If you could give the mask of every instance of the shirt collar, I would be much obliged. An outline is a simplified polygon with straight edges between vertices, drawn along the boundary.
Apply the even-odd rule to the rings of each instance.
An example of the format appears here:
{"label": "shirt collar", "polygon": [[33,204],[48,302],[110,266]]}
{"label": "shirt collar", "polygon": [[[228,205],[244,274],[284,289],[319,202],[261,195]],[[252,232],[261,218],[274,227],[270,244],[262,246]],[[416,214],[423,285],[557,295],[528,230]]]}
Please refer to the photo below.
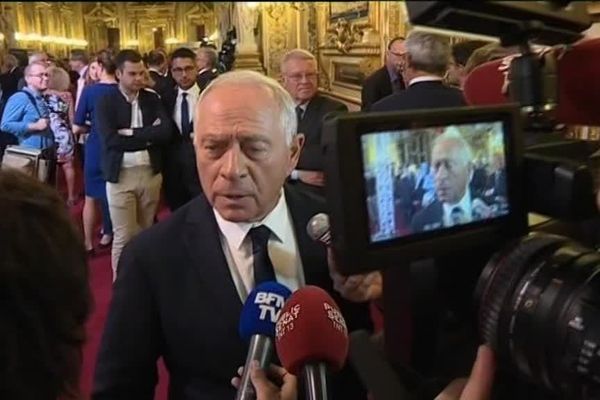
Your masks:
{"label": "shirt collar", "polygon": [[85,75],[87,71],[88,67],[88,65],[86,65],[80,70],[79,75],[80,75],[79,78],[81,80],[85,79]]}
{"label": "shirt collar", "polygon": [[469,187],[467,187],[463,196],[459,202],[455,204],[449,204],[444,202],[443,205],[444,213],[444,217],[449,219],[450,216],[453,209],[459,206],[467,216],[471,219],[471,198],[470,191]]}
{"label": "shirt collar", "polygon": [[148,70],[148,71],[152,71],[156,73],[161,76],[164,76],[165,74],[159,71],[157,68],[153,67],[149,67]]}
{"label": "shirt collar", "polygon": [[184,93],[192,94],[192,95],[197,97],[200,93],[200,89],[196,82],[194,85],[186,90],[181,89],[183,88],[178,87],[178,96]]}
{"label": "shirt collar", "polygon": [[394,67],[387,64],[386,65],[386,66],[388,73],[390,77],[390,81],[393,83],[399,79],[400,78],[398,73],[396,69]]}
{"label": "shirt collar", "polygon": [[287,215],[287,208],[285,198],[285,194],[282,188],[279,199],[276,205],[261,221],[251,222],[233,222],[226,220],[219,214],[217,210],[213,208],[217,223],[222,233],[233,248],[239,249],[251,228],[262,225],[267,226],[279,241],[283,241],[285,237],[285,227],[288,220]]}
{"label": "shirt collar", "polygon": [[423,82],[427,82],[440,81],[440,83],[443,79],[442,77],[431,75],[423,75],[425,76],[420,76],[412,79],[409,83],[409,87],[410,86],[416,83]]}
{"label": "shirt collar", "polygon": [[119,90],[122,95],[123,95],[125,99],[128,103],[132,103],[138,100],[139,95],[139,91],[135,94],[134,98],[130,100],[128,95],[124,92],[120,86],[119,85]]}
{"label": "shirt collar", "polygon": [[35,90],[28,86],[23,87],[23,89],[27,91],[33,95],[36,99],[40,99],[42,95],[42,93],[36,90]]}
{"label": "shirt collar", "polygon": [[213,70],[210,68],[205,68],[201,69],[198,73],[198,75],[203,74],[201,73],[207,72]]}

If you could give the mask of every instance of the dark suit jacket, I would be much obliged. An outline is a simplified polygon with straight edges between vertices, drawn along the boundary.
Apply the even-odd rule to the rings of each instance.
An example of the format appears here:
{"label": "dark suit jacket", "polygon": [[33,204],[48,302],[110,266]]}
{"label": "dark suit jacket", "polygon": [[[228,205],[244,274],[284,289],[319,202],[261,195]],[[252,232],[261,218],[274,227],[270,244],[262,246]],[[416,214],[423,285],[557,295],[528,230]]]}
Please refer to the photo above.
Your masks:
{"label": "dark suit jacket", "polygon": [[150,76],[155,83],[154,89],[162,98],[168,91],[172,90],[175,84],[174,80],[169,76],[164,76],[159,74],[155,71],[149,71]]}
{"label": "dark suit jacket", "polygon": [[[119,265],[119,274],[113,289],[112,302],[105,327],[95,373],[94,400],[116,399],[147,400],[153,399],[157,376],[155,363],[161,355],[170,373],[169,400],[230,400],[235,398],[235,389],[229,384],[239,366],[244,364],[249,345],[241,340],[238,333],[239,319],[243,304],[237,292],[221,245],[218,226],[211,207],[204,196],[199,196],[173,214],[170,218],[139,234],[124,248]],[[306,232],[306,224],[313,215],[325,209],[325,204],[309,194],[286,186],[286,198],[292,218],[307,284],[320,286],[330,293],[341,308],[349,328],[371,327],[367,305],[346,302],[334,293],[328,271],[325,247],[309,238]],[[357,385],[358,379],[349,371],[336,375],[334,399],[365,399],[364,394]]]}
{"label": "dark suit jacket", "polygon": [[[170,209],[174,210],[186,203],[192,198],[201,193],[201,188],[197,172],[195,153],[191,137],[189,132],[183,135],[173,118],[178,93],[177,86],[175,86],[166,91],[161,98],[165,109],[170,118],[172,129],[169,142],[163,148],[164,186],[165,196]],[[192,127],[193,125],[193,114],[192,116]]]}
{"label": "dark suit jacket", "polygon": [[20,79],[23,78],[23,70],[17,66],[13,71],[4,74],[0,74],[0,86],[2,89],[2,96],[0,100],[0,104],[1,103],[5,104],[8,98],[18,90],[18,84]]}
{"label": "dark suit jacket", "polygon": [[415,83],[399,93],[391,95],[374,103],[370,109],[372,111],[395,111],[415,109],[444,108],[447,107],[459,107],[466,106],[462,91],[458,89],[446,86],[440,81],[427,81]]}
{"label": "dark suit jacket", "polygon": [[216,69],[211,69],[213,70],[202,71],[204,72],[198,74],[197,77],[197,82],[202,92],[206,87],[207,87],[210,82],[218,76],[218,73]]}
{"label": "dark suit jacket", "polygon": [[303,133],[305,136],[305,143],[297,167],[298,170],[302,170],[323,171],[323,158],[321,145],[322,127],[323,119],[329,112],[340,111],[346,112],[348,109],[346,105],[340,102],[321,95],[316,95],[308,104],[298,127],[298,133]]}
{"label": "dark suit jacket", "polygon": [[[393,94],[393,89],[392,87],[391,78],[386,66],[384,66],[374,72],[364,80],[361,92],[361,109],[365,111],[369,110],[372,105],[379,100]],[[405,88],[402,78],[400,76],[400,82],[403,89]]]}
{"label": "dark suit jacket", "polygon": [[427,230],[443,228],[443,206],[442,202],[436,200],[424,209],[416,213],[411,222],[411,227],[413,232],[420,232],[424,231],[425,227],[428,226]]}
{"label": "dark suit jacket", "polygon": [[[146,90],[140,90],[138,99],[143,118],[143,127],[133,129],[133,136],[118,135],[117,130],[131,127],[131,105],[116,87],[113,92],[104,96],[98,100],[96,118],[96,126],[102,137],[102,169],[105,180],[114,183],[118,182],[124,152],[131,152],[143,150],[148,150],[153,171],[158,174],[162,169],[162,152],[160,147],[169,141],[172,129],[170,117],[166,113],[158,96],[153,92]],[[160,123],[153,127],[153,123],[159,118]]]}

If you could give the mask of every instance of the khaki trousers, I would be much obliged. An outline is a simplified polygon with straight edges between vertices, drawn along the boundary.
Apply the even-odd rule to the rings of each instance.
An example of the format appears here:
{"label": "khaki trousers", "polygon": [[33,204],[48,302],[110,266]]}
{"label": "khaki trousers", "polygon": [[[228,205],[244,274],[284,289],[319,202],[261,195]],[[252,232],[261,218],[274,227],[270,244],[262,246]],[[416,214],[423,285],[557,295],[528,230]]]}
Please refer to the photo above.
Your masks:
{"label": "khaki trousers", "polygon": [[162,180],[162,174],[154,174],[150,166],[136,166],[138,167],[123,168],[120,173],[118,183],[107,182],[107,195],[110,214],[113,224],[112,264],[113,276],[113,283],[116,279],[119,259],[124,247],[134,236],[142,230],[152,226],[159,205]]}

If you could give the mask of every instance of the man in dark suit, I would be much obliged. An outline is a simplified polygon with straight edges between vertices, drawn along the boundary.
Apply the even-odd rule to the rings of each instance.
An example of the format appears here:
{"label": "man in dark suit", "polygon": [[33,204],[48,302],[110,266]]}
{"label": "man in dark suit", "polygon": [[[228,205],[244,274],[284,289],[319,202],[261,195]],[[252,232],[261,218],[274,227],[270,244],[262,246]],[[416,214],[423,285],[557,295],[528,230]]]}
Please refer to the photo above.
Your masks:
{"label": "man in dark suit", "polygon": [[196,104],[201,91],[196,81],[197,69],[195,61],[196,55],[190,48],[178,48],[171,55],[171,71],[177,85],[163,94],[162,100],[167,112],[172,118],[172,124],[173,130],[170,143],[164,149],[164,193],[169,208],[173,211],[182,206],[199,194],[201,190],[196,168],[196,164],[193,143],[193,116]]}
{"label": "man in dark suit", "polygon": [[318,94],[318,78],[316,58],[308,51],[301,49],[294,49],[285,54],[282,59],[281,67],[282,81],[283,85],[296,103],[296,110],[298,122],[298,133],[302,133],[306,140],[296,169],[290,177],[299,184],[320,194],[324,185],[323,160],[321,141],[323,119],[328,113],[338,111],[348,111],[347,106],[342,103]]}
{"label": "man in dark suit", "polygon": [[7,54],[4,59],[4,63],[0,69],[0,86],[2,93],[0,100],[0,113],[2,109],[1,105],[5,104],[9,97],[16,92],[17,93],[19,80],[24,77],[23,70],[19,67],[17,58],[11,54]]}
{"label": "man in dark suit", "polygon": [[143,88],[146,71],[140,54],[133,50],[123,50],[117,54],[115,61],[117,68],[116,75],[119,81],[118,87],[98,100],[96,118],[97,129],[102,135],[102,171],[107,184],[106,188],[109,207],[114,233],[112,249],[113,280],[116,278],[118,261],[122,250],[126,243],[141,230],[145,229],[153,224],[159,203],[162,178],[162,146],[168,142],[172,131],[170,120],[157,94]]}
{"label": "man in dark suit", "polygon": [[362,111],[368,111],[375,102],[392,94],[397,93],[405,89],[404,81],[401,73],[406,49],[404,44],[405,38],[400,36],[394,38],[388,43],[388,47],[386,53],[385,65],[366,78],[363,83],[361,93],[361,107]]}
{"label": "man in dark suit", "polygon": [[201,91],[204,90],[212,80],[218,76],[217,66],[218,56],[217,51],[211,47],[201,47],[196,50],[197,81]]}
{"label": "man in dark suit", "polygon": [[479,198],[474,198],[471,193],[469,185],[473,176],[473,155],[469,145],[457,131],[451,131],[449,127],[445,132],[434,140],[431,161],[434,174],[436,193],[436,200],[424,209],[417,213],[412,220],[412,231],[419,232],[433,230],[464,224],[491,217],[493,211]]}
{"label": "man in dark suit", "polygon": [[371,106],[370,111],[396,111],[412,109],[423,109],[453,107],[460,107],[466,105],[462,92],[458,89],[449,87],[443,84],[443,78],[446,72],[450,59],[450,46],[446,39],[438,35],[421,31],[412,31],[405,42],[406,50],[402,73],[405,81],[408,85],[407,89],[380,100]]}
{"label": "man in dark suit", "polygon": [[166,54],[161,50],[156,49],[149,52],[147,59],[149,74],[154,84],[153,89],[162,97],[169,91],[171,91],[175,85],[174,79],[167,75],[168,63]]}
{"label": "man in dark suit", "polygon": [[[96,368],[93,399],[153,399],[157,376],[156,361],[162,355],[170,376],[169,398],[173,400],[232,400],[236,393],[230,382],[239,367],[244,364],[248,346],[238,335],[239,320],[244,300],[258,283],[275,279],[293,291],[306,284],[317,285],[328,291],[340,306],[350,330],[371,327],[367,303],[347,301],[334,291],[325,247],[309,238],[305,227],[313,215],[324,210],[326,206],[318,197],[283,184],[299,158],[303,137],[295,134],[295,124],[286,123],[295,116],[294,103],[286,92],[272,79],[253,71],[235,71],[219,77],[201,97],[197,105],[194,131],[198,171],[204,193],[179,209],[169,219],[154,226],[134,239],[123,252]],[[335,376],[332,386],[332,399],[366,399],[365,394],[351,370],[347,368]],[[343,282],[335,282],[348,298],[353,296]]]}

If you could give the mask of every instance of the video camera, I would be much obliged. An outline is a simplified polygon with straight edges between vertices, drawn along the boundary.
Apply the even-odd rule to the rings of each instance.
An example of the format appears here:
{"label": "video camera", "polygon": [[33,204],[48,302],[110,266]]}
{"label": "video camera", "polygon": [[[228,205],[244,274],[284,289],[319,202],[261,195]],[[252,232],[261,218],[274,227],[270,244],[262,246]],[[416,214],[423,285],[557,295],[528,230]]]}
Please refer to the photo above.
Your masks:
{"label": "video camera", "polygon": [[235,60],[235,52],[237,40],[237,37],[235,28],[233,28],[227,32],[227,36],[222,45],[222,48],[218,55],[218,67],[219,73],[223,73],[232,70]]}
{"label": "video camera", "polygon": [[598,216],[593,176],[598,145],[563,138],[555,129],[558,99],[556,59],[550,54],[534,55],[529,43],[549,45],[574,44],[591,24],[583,3],[547,2],[410,2],[405,3],[412,24],[500,37],[503,46],[519,45],[522,53],[510,62],[510,102],[506,105],[381,113],[356,113],[332,115],[324,121],[323,142],[332,246],[342,273],[349,275],[392,267],[412,261],[462,254],[461,261],[481,249],[493,249],[485,266],[479,266],[479,279],[470,292],[475,294],[479,335],[495,349],[501,370],[517,372],[519,377],[540,387],[546,394],[567,399],[600,399],[600,254],[568,237],[539,232],[528,223],[528,213],[539,213],[555,219],[542,229],[564,233],[563,228]]}

